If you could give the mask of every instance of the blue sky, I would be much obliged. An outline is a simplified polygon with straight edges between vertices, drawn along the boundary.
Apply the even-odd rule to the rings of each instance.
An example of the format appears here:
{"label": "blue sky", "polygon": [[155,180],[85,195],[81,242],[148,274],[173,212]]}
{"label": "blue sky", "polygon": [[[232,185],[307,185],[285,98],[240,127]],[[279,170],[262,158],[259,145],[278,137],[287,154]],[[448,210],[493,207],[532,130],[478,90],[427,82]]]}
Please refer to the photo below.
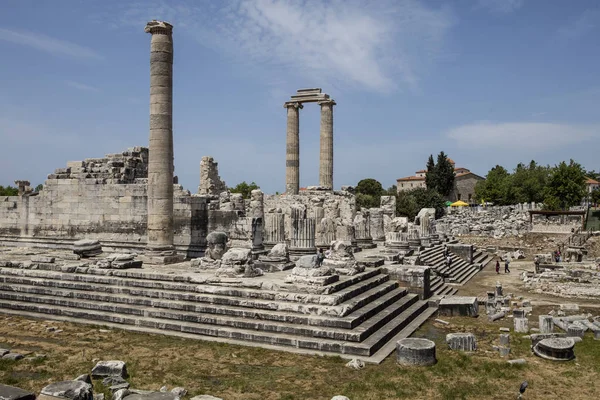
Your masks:
{"label": "blue sky", "polygon": [[[143,32],[146,21],[153,19],[167,20],[175,26],[174,109],[175,171],[185,188],[197,191],[200,157],[211,154],[218,161],[221,177],[231,186],[243,181],[255,181],[267,192],[284,191],[286,114],[283,104],[297,88],[320,87],[338,102],[334,112],[334,186],[351,185],[368,176],[379,180],[385,187],[423,167],[429,155],[443,150],[461,166],[483,175],[497,163],[511,170],[519,161],[552,164],[573,158],[589,169],[599,170],[600,134],[600,2],[593,0],[436,0],[424,1],[384,0],[280,1],[272,0],[188,1],[2,0],[0,8],[0,185],[9,185],[16,179],[28,179],[35,185],[70,160],[98,157],[148,143],[149,63],[150,35]],[[318,184],[319,144],[319,106],[307,103],[300,117],[302,186]]]}

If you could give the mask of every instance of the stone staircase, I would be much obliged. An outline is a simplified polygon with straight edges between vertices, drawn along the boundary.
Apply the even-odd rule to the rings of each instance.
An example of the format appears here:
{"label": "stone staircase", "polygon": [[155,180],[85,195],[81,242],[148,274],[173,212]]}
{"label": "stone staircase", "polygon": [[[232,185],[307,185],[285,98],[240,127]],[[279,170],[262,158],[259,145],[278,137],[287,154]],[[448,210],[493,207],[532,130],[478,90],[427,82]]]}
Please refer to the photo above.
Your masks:
{"label": "stone staircase", "polygon": [[349,277],[344,276],[317,294],[283,283],[286,272],[267,274],[269,285],[258,285],[251,279],[234,283],[208,283],[205,277],[201,279],[192,273],[185,275],[145,270],[108,270],[78,266],[39,263],[32,268],[32,264],[2,262],[0,270],[0,312],[38,318],[88,323],[144,332],[164,334],[313,354],[327,354],[379,363],[394,350],[395,342],[412,334],[437,309],[428,307],[428,302],[400,287],[378,268],[369,268],[363,273]]}
{"label": "stone staircase", "polygon": [[431,266],[435,270],[436,274],[431,280],[431,290],[434,295],[451,295],[457,292],[455,285],[462,285],[472,278],[476,273],[480,271],[480,266],[484,266],[494,257],[476,249],[473,258],[473,263],[469,263],[450,251],[449,252],[452,262],[449,269],[446,265],[444,254],[444,245],[437,245],[432,247],[425,249],[420,252],[420,260],[422,264]]}

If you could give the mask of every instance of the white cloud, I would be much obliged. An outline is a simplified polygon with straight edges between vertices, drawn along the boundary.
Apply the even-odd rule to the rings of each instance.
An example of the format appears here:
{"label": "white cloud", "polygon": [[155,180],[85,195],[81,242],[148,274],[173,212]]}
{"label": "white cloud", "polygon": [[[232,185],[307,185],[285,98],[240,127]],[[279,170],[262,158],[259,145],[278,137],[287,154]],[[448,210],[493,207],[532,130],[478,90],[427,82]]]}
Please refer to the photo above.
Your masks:
{"label": "white cloud", "polygon": [[576,18],[572,19],[558,30],[559,37],[568,40],[576,39],[585,35],[597,27],[600,23],[600,10],[587,10]]}
{"label": "white cloud", "polygon": [[215,48],[272,80],[280,76],[301,78],[306,85],[356,87],[379,92],[389,92],[401,87],[417,88],[420,77],[420,71],[439,55],[447,32],[454,23],[454,18],[447,8],[434,9],[414,0],[380,0],[376,2],[364,0],[333,0],[326,2],[319,0],[292,1],[276,0],[233,0],[225,3],[211,2],[167,2],[163,0],[124,6],[121,23],[140,27],[149,19],[162,18],[175,24],[175,33],[179,30],[195,36],[202,45]]}
{"label": "white cloud", "polygon": [[508,149],[515,152],[539,152],[558,149],[563,146],[576,144],[594,138],[600,138],[600,125],[579,125],[552,123],[519,122],[507,123],[496,123],[483,121],[457,127],[449,130],[445,135],[454,141],[458,147],[482,150],[488,150],[491,154],[500,150]]}
{"label": "white cloud", "polygon": [[495,13],[506,14],[511,13],[517,10],[523,6],[525,0],[478,0],[476,7],[479,8],[484,8],[490,11]]}
{"label": "white cloud", "polygon": [[72,81],[66,81],[66,84],[71,87],[81,90],[86,91],[97,92],[101,91],[98,88],[84,84],[78,82]]}
{"label": "white cloud", "polygon": [[102,59],[103,57],[91,49],[69,42],[50,37],[45,35],[29,32],[21,32],[10,29],[6,29],[0,28],[0,40],[2,40],[21,45],[27,46],[56,55],[67,56],[78,59]]}

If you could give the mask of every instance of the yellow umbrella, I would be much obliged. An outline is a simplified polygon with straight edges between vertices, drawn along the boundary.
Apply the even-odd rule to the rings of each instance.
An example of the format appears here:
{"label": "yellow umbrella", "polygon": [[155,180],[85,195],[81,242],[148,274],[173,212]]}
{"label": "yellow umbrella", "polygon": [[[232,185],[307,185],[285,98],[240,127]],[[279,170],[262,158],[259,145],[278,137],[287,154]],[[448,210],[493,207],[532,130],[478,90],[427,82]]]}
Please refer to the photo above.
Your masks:
{"label": "yellow umbrella", "polygon": [[458,200],[460,201],[455,202],[450,205],[453,207],[460,207],[469,206],[469,204],[465,202]]}

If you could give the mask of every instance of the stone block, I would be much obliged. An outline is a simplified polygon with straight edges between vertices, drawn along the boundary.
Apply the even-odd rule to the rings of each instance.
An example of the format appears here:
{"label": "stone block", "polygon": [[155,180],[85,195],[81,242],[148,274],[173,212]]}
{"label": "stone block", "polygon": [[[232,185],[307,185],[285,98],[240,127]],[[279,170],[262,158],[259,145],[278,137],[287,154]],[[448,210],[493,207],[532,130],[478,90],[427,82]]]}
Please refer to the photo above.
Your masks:
{"label": "stone block", "polygon": [[438,311],[439,315],[450,316],[465,316],[478,317],[478,301],[477,297],[457,296],[451,296],[445,298],[440,301]]}
{"label": "stone block", "polygon": [[74,381],[65,381],[53,383],[45,387],[41,390],[41,394],[44,395],[74,400],[93,400],[93,392],[92,385],[85,382],[73,380]]}
{"label": "stone block", "polygon": [[515,332],[524,333],[525,333],[529,332],[529,328],[528,319],[526,318],[514,318],[514,328]]}
{"label": "stone block", "polygon": [[128,374],[125,362],[121,361],[111,360],[113,361],[99,361],[96,365],[92,370],[91,374],[94,379],[102,378],[110,376],[119,376],[123,378],[127,378]]}
{"label": "stone block", "polygon": [[553,317],[550,315],[540,315],[539,318],[539,325],[540,333],[552,333],[554,329]]}
{"label": "stone block", "polygon": [[36,398],[35,394],[31,392],[16,387],[0,384],[0,400],[35,400]]}
{"label": "stone block", "polygon": [[446,335],[446,342],[451,350],[455,350],[468,351],[476,351],[476,336],[472,333],[451,333]]}

